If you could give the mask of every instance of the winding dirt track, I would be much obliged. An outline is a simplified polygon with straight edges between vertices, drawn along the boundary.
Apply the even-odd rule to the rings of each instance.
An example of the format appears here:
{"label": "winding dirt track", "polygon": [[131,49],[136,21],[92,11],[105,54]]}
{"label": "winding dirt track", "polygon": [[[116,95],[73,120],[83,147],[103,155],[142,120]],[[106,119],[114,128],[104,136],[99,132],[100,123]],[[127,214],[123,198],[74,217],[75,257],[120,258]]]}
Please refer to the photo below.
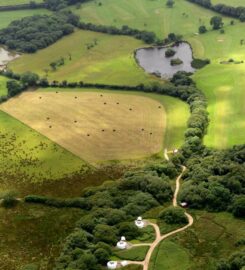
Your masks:
{"label": "winding dirt track", "polygon": [[[162,235],[161,235],[159,227],[157,224],[149,222],[149,226],[150,225],[154,228],[156,236],[154,242],[149,245],[150,247],[148,251],[144,261],[140,262],[134,261],[128,261],[128,264],[132,264],[143,265],[143,270],[148,270],[149,268],[150,260],[153,253],[158,244],[165,239],[177,233],[181,232],[185,230],[193,224],[193,217],[189,214],[186,211],[185,214],[188,220],[188,224],[183,227],[180,228],[166,234]],[[176,207],[178,206],[177,201],[177,199],[180,187],[180,181],[184,172],[185,172],[186,168],[185,166],[182,166],[182,171],[180,175],[176,178],[176,186],[173,199],[173,206]],[[135,246],[142,246],[146,244],[138,244],[136,245],[132,245]]]}

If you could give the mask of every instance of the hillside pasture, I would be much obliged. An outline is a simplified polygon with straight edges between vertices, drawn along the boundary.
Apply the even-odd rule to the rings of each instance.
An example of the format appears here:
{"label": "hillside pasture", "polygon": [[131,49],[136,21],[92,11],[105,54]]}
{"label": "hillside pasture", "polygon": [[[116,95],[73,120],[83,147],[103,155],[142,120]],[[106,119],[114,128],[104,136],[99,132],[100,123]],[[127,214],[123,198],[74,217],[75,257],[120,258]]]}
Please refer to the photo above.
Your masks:
{"label": "hillside pasture", "polygon": [[[34,54],[23,55],[19,58],[9,64],[9,67],[19,74],[30,70],[37,73],[41,76],[46,76],[50,81],[55,80],[60,81],[64,80],[73,81],[81,81],[97,83],[135,85],[141,83],[146,83],[150,81],[157,81],[158,79],[145,73],[137,64],[134,58],[134,50],[139,47],[143,46],[142,42],[133,38],[124,36],[115,36],[88,31],[83,31],[79,30],[72,34],[63,38],[59,41],[45,49],[41,50]],[[51,63],[60,59],[64,57],[64,65],[58,66],[54,71],[50,66]]]}
{"label": "hillside pasture", "polygon": [[245,4],[244,0],[211,0],[212,4],[222,4],[229,5],[234,7],[243,6],[244,8]]}
{"label": "hillside pasture", "polygon": [[102,96],[98,93],[79,93],[70,92],[51,93],[43,92],[45,93],[28,92],[10,100],[0,106],[2,110],[26,124],[81,158],[89,162],[95,162],[107,160],[113,160],[141,158],[155,154],[162,150],[163,140],[166,124],[166,114],[162,105],[154,100],[145,97],[121,95],[116,94],[110,95],[105,93]]}
{"label": "hillside pasture", "polygon": [[[0,6],[11,6],[15,5],[26,4],[30,3],[30,0],[0,0]],[[44,1],[42,0],[35,0],[36,3],[40,3]]]}
{"label": "hillside pasture", "polygon": [[0,97],[3,96],[7,95],[7,90],[6,86],[7,80],[5,77],[1,76],[0,77]]}
{"label": "hillside pasture", "polygon": [[[245,113],[243,101],[245,97],[244,91],[245,83],[244,75],[245,73],[245,63],[238,63],[245,60],[245,45],[241,45],[241,40],[243,36],[240,34],[245,32],[245,27],[244,23],[237,23],[233,26],[225,26],[225,34],[220,34],[219,31],[212,31],[197,37],[193,37],[188,40],[193,46],[195,56],[201,58],[207,58],[211,59],[211,64],[195,73],[193,77],[197,84],[198,88],[204,92],[208,99],[208,108],[210,120],[208,131],[204,141],[207,146],[218,148],[225,148],[230,147],[235,144],[243,144],[245,141],[243,133],[245,126]],[[227,61],[232,58],[235,62],[221,64],[222,61]]]}
{"label": "hillside pasture", "polygon": [[[78,14],[83,22],[87,22],[104,25],[111,25],[119,27],[125,25],[142,30],[152,31],[156,33],[158,37],[162,39],[172,32],[178,34],[191,36],[198,32],[198,27],[202,24],[209,25],[210,18],[216,14],[216,13],[184,0],[175,0],[175,4],[173,8],[168,8],[166,5],[166,1],[152,0],[130,0],[132,1],[124,0],[100,0],[101,5],[96,1],[91,1],[82,5],[83,6],[79,9],[74,8],[73,11]],[[224,21],[228,22],[229,18],[225,18]]]}
{"label": "hillside pasture", "polygon": [[22,18],[30,16],[37,15],[50,14],[50,11],[49,11],[45,9],[33,9],[29,10],[24,10],[6,11],[1,11],[0,14],[1,19],[0,20],[0,29],[7,27],[12,21],[21,19]]}

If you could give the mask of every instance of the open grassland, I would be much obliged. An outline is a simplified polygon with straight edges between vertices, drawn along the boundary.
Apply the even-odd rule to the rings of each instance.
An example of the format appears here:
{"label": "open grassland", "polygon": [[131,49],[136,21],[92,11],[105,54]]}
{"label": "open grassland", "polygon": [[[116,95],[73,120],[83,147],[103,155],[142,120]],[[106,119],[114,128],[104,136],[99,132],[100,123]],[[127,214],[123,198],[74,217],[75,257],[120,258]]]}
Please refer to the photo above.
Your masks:
{"label": "open grassland", "polygon": [[83,90],[77,91],[66,89],[67,92],[63,92],[58,89],[52,90],[49,92],[48,88],[46,92],[25,93],[1,105],[1,109],[33,128],[80,157],[91,162],[107,160],[130,159],[146,157],[160,152],[165,147],[171,148],[178,147],[183,143],[183,136],[189,114],[187,105],[182,102],[170,97],[150,94],[146,94],[127,92],[116,92],[111,91],[95,92],[91,90]]}
{"label": "open grassland", "polygon": [[[75,33],[66,37],[47,48],[40,51],[35,54],[24,55],[10,64],[9,67],[19,73],[30,70],[37,73],[42,76],[47,75],[49,80],[56,80],[81,81],[97,83],[121,84],[134,85],[141,83],[146,83],[150,81],[155,81],[158,79],[143,72],[141,68],[136,64],[134,57],[134,50],[139,47],[143,46],[142,42],[131,37],[119,36],[115,36],[87,31],[76,31]],[[65,64],[58,67],[56,71],[53,71],[50,66],[50,63],[58,60],[63,57],[65,60]],[[87,48],[89,44],[94,44],[94,47],[89,49]]]}
{"label": "open grassland", "polygon": [[4,77],[0,76],[0,97],[3,96],[7,95],[7,91],[6,86],[7,79]]}
{"label": "open grassland", "polygon": [[1,105],[1,109],[49,138],[78,156],[90,162],[95,162],[107,160],[116,160],[141,158],[158,153],[162,148],[163,139],[166,123],[166,114],[162,105],[154,100],[144,97],[115,94],[110,95],[105,93],[101,96],[99,93],[63,92],[58,93],[54,92],[34,93],[29,92],[21,95]]}
{"label": "open grassland", "polygon": [[61,244],[64,239],[73,229],[75,223],[79,218],[81,214],[81,210],[75,209],[57,209],[50,207],[45,207],[37,205],[23,204],[22,203],[12,209],[8,209],[0,208],[0,216],[1,220],[0,225],[0,258],[1,270],[18,270],[27,264],[34,263],[40,266],[40,269],[53,269],[54,258],[59,255],[61,248]]}
{"label": "open grassland", "polygon": [[0,14],[0,29],[7,27],[12,21],[21,19],[22,18],[29,16],[37,15],[42,14],[48,14],[51,12],[45,9],[33,9],[31,10],[25,10],[7,11],[1,11]]}
{"label": "open grassland", "polygon": [[1,150],[0,157],[0,190],[22,189],[27,183],[39,184],[46,180],[55,180],[65,177],[74,173],[86,171],[88,167],[84,161],[49,140],[45,137],[2,111],[0,111],[0,137],[1,135],[0,146]]}
{"label": "open grassland", "polygon": [[[211,17],[215,15],[215,13],[211,11],[190,3],[185,0],[175,0],[175,4],[174,8],[166,8],[166,1],[156,0],[130,0],[132,1],[124,0],[101,0],[102,5],[99,5],[97,1],[93,1],[83,4],[81,9],[74,8],[74,12],[80,15],[82,21],[105,25],[111,25],[119,27],[123,25],[127,25],[134,28],[151,31],[155,32],[159,38],[167,37],[166,35],[172,32],[183,35],[192,35],[198,31],[198,26],[202,24],[208,25]],[[226,22],[229,19],[225,19]]]}
{"label": "open grassland", "polygon": [[229,5],[235,7],[241,6],[245,6],[245,1],[243,0],[211,0],[212,4],[218,4],[223,3],[221,4]]}
{"label": "open grassland", "polygon": [[195,215],[195,221],[193,227],[182,233],[168,239],[162,242],[155,251],[151,261],[150,270],[160,270],[164,269],[183,270],[194,270],[198,269],[207,270],[216,270],[216,261],[222,258],[228,258],[236,249],[237,251],[241,248],[235,246],[236,242],[245,238],[244,220],[234,219],[229,213],[208,213],[201,211],[196,211],[192,213]]}
{"label": "open grassland", "polygon": [[[30,3],[30,0],[0,0],[0,6],[6,6],[15,5],[26,4]],[[44,1],[43,0],[35,0],[36,3],[40,3]]]}
{"label": "open grassland", "polygon": [[206,34],[190,38],[189,40],[193,46],[194,54],[198,57],[211,59],[212,64],[199,71],[193,77],[197,84],[198,88],[202,90],[206,95],[208,99],[208,109],[210,116],[210,123],[207,136],[205,138],[205,144],[212,147],[223,148],[230,147],[235,144],[241,144],[245,142],[244,136],[245,120],[245,110],[243,102],[245,98],[244,90],[245,84],[245,63],[237,64],[233,63],[227,64],[220,64],[221,61],[227,61],[232,58],[236,61],[245,61],[245,45],[241,45],[240,41],[243,37],[241,33],[245,33],[245,23],[236,23],[236,26],[226,26],[224,35],[219,34],[217,31],[213,31]]}

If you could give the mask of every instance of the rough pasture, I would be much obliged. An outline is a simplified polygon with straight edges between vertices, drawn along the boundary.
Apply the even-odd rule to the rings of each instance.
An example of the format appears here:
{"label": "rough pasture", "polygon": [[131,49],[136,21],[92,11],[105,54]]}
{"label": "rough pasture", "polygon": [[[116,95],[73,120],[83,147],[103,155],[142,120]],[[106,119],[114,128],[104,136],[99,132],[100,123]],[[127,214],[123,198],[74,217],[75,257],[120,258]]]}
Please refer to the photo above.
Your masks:
{"label": "rough pasture", "polygon": [[[83,81],[97,83],[103,83],[135,85],[141,83],[147,83],[151,81],[157,81],[158,79],[143,72],[141,68],[135,62],[133,53],[136,48],[143,46],[142,42],[133,38],[124,36],[114,36],[87,31],[78,30],[73,34],[63,38],[51,46],[34,54],[24,55],[8,66],[16,72],[21,73],[30,70],[37,73],[42,76],[47,76],[50,81],[53,80]],[[52,70],[50,64],[64,57],[64,65],[57,66],[56,70]]]}
{"label": "rough pasture", "polygon": [[90,162],[95,162],[107,160],[116,160],[141,158],[155,154],[161,151],[163,146],[163,140],[166,124],[166,115],[163,106],[159,103],[149,98],[116,94],[110,94],[71,92],[45,93],[37,92],[33,93],[29,92],[12,99],[8,102],[1,105],[1,109],[49,138],[78,156]]}

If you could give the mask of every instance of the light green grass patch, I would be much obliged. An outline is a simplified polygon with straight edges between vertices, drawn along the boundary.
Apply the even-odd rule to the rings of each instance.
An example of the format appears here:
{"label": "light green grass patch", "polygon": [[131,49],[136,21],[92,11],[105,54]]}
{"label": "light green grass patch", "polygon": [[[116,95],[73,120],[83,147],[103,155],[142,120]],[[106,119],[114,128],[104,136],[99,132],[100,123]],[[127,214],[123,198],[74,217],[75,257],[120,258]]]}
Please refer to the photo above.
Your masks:
{"label": "light green grass patch", "polygon": [[[0,0],[0,6],[8,6],[15,5],[26,4],[30,3],[30,0]],[[36,3],[40,3],[44,1],[43,0],[35,0]]]}
{"label": "light green grass patch", "polygon": [[7,87],[6,89],[7,78],[6,78],[2,76],[0,76],[0,97],[2,96],[6,96],[7,94]]}
{"label": "light green grass patch", "polygon": [[212,2],[211,0],[212,4],[222,4],[229,5],[234,7],[243,6],[244,8],[245,4],[244,0],[212,0]]}
{"label": "light green grass patch", "polygon": [[7,27],[12,21],[21,19],[22,18],[30,16],[37,15],[50,14],[50,11],[49,11],[45,9],[34,9],[30,10],[24,10],[6,11],[1,11],[0,14],[0,29]]}
{"label": "light green grass patch", "polygon": [[211,64],[203,69],[195,73],[193,77],[197,83],[197,87],[204,92],[208,99],[208,108],[210,120],[208,134],[205,138],[205,144],[208,146],[220,148],[225,148],[230,147],[235,144],[241,144],[245,142],[243,133],[245,126],[245,111],[243,103],[245,96],[244,92],[245,82],[244,76],[245,70],[245,63],[239,64],[220,64],[221,61],[227,61],[232,58],[236,61],[245,61],[245,45],[240,44],[241,34],[245,29],[245,25],[242,23],[237,23],[233,26],[229,26],[225,27],[225,34],[223,35],[218,32],[220,31],[212,31],[194,38],[190,38],[189,40],[193,46],[195,57],[207,58],[211,59]]}
{"label": "light green grass patch", "polygon": [[[144,46],[142,42],[133,38],[124,36],[115,36],[88,31],[81,31],[81,30],[63,38],[59,41],[45,49],[33,54],[24,55],[11,63],[9,67],[16,72],[21,73],[30,70],[37,73],[41,76],[48,75],[49,81],[56,80],[81,81],[97,83],[120,84],[133,85],[150,81],[157,81],[158,79],[145,73],[137,64],[134,58],[134,49]],[[56,61],[62,57],[65,59],[65,65],[58,67],[56,71],[52,71],[49,63]],[[93,48],[87,49],[87,44],[94,44],[97,43]]]}
{"label": "light green grass patch", "polygon": [[183,35],[192,35],[198,31],[198,26],[202,24],[209,24],[210,18],[216,14],[216,13],[184,0],[175,0],[175,4],[173,8],[168,8],[166,5],[166,1],[152,0],[130,0],[132,1],[124,0],[101,0],[102,5],[100,5],[95,1],[91,1],[82,5],[83,6],[79,9],[74,8],[74,11],[81,16],[81,20],[85,22],[90,22],[96,24],[119,26],[125,25],[142,30],[152,31],[156,33],[158,37],[162,39],[168,34],[172,32]]}

